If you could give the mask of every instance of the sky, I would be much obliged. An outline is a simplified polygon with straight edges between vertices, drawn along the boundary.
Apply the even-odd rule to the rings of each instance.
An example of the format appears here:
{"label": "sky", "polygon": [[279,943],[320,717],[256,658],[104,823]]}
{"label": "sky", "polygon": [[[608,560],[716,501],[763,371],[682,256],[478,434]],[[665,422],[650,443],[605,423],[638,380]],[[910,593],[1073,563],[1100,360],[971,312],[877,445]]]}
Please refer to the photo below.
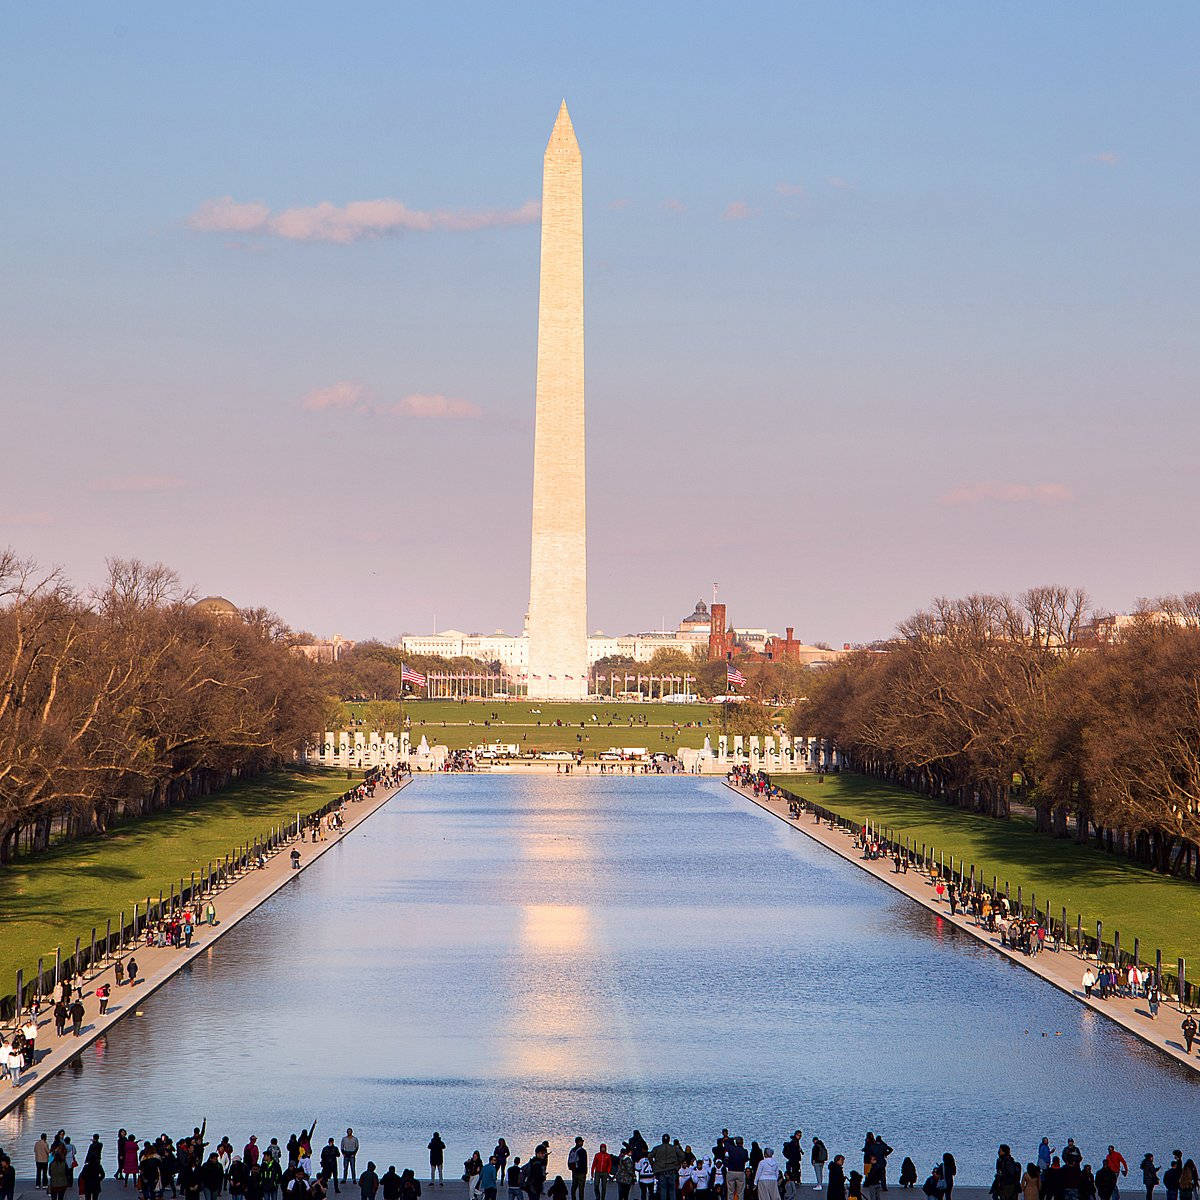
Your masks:
{"label": "sky", "polygon": [[0,18],[0,215],[0,543],[95,584],[109,555],[165,561],[196,591],[272,608],[298,629],[386,638],[438,628],[518,631],[527,605],[541,158],[561,98],[567,99],[584,160],[590,626],[615,634],[673,625],[718,583],[732,622],[839,644],[881,636],[933,597],[1058,583],[1085,587],[1100,609],[1127,611],[1138,598],[1200,587],[1200,238],[1197,231],[1200,7],[1190,3],[938,3],[313,5],[9,4]]}

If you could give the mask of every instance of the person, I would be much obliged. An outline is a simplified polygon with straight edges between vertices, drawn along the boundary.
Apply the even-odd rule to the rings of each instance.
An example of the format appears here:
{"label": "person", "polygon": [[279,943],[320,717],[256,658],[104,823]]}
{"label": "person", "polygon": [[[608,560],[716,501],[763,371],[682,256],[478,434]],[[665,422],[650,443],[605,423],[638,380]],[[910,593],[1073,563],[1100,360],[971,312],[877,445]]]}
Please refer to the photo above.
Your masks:
{"label": "person", "polygon": [[814,1169],[815,1181],[815,1190],[822,1190],[824,1183],[824,1173],[825,1165],[828,1160],[828,1152],[822,1140],[814,1134],[810,1154],[810,1160]]}
{"label": "person", "polygon": [[66,1146],[60,1145],[53,1150],[48,1167],[48,1189],[51,1200],[63,1200],[66,1192],[71,1183],[71,1170],[67,1157]]}
{"label": "person", "polygon": [[746,1172],[749,1156],[743,1144],[743,1140],[740,1136],[733,1139],[732,1144],[728,1145],[724,1156],[725,1160],[726,1194],[727,1200],[743,1200],[746,1180]]}
{"label": "person", "polygon": [[568,1189],[566,1184],[561,1175],[556,1175],[553,1182],[548,1190],[548,1194],[551,1200],[566,1200],[568,1193]]}
{"label": "person", "polygon": [[778,1184],[780,1172],[778,1163],[775,1159],[773,1147],[764,1147],[763,1156],[756,1169],[753,1181],[756,1189],[757,1200],[780,1200]]}
{"label": "person", "polygon": [[207,1160],[200,1169],[200,1182],[206,1200],[219,1200],[224,1184],[224,1171],[216,1152],[211,1152]]}
{"label": "person", "polygon": [[15,1189],[15,1171],[8,1155],[0,1151],[0,1200],[13,1200]]}
{"label": "person", "polygon": [[1050,1166],[1052,1157],[1054,1153],[1054,1149],[1049,1146],[1049,1142],[1047,1137],[1043,1137],[1037,1149],[1037,1165],[1040,1173]]}
{"label": "person", "polygon": [[399,1200],[400,1192],[400,1178],[396,1171],[394,1165],[390,1165],[381,1180],[381,1188],[383,1200]]}
{"label": "person", "polygon": [[322,1174],[327,1178],[331,1178],[335,1193],[340,1193],[340,1188],[338,1184],[338,1162],[340,1154],[333,1137],[330,1137],[320,1153],[320,1161]]}
{"label": "person", "polygon": [[571,1176],[570,1195],[570,1200],[584,1200],[588,1167],[588,1159],[583,1137],[577,1136],[574,1140],[574,1144],[567,1157],[567,1165]]}
{"label": "person", "polygon": [[606,1200],[608,1182],[614,1171],[614,1160],[607,1150],[606,1143],[602,1142],[596,1154],[592,1156],[591,1169],[591,1175],[595,1200]]}
{"label": "person", "polygon": [[36,1041],[38,1033],[38,1022],[35,1014],[31,1014],[21,1030],[24,1040],[23,1052],[25,1069],[30,1069],[36,1064]]}
{"label": "person", "polygon": [[881,1151],[874,1151],[867,1161],[864,1182],[864,1187],[869,1200],[881,1200],[881,1192],[886,1185],[885,1174],[886,1157]]}
{"label": "person", "polygon": [[1007,1144],[1000,1144],[994,1177],[990,1190],[993,1200],[1015,1200],[1020,1186],[1020,1172]]}
{"label": "person", "polygon": [[47,1134],[43,1132],[34,1147],[35,1167],[35,1187],[42,1190],[48,1186],[48,1166],[50,1158],[50,1147]]}
{"label": "person", "polygon": [[493,1152],[497,1168],[499,1184],[504,1184],[506,1180],[506,1169],[508,1160],[510,1156],[510,1151],[505,1138],[499,1137]]}
{"label": "person", "polygon": [[657,1200],[675,1200],[678,1188],[678,1171],[682,1163],[682,1152],[673,1144],[668,1134],[663,1133],[661,1143],[653,1148],[649,1156],[653,1167],[657,1188]]}
{"label": "person", "polygon": [[846,1192],[844,1167],[845,1159],[843,1154],[837,1154],[829,1165],[829,1176],[826,1200],[846,1200]]}
{"label": "person", "polygon": [[802,1131],[797,1129],[784,1145],[783,1150],[784,1159],[786,1164],[786,1178],[789,1185],[799,1185],[802,1175],[802,1161],[804,1153],[801,1143]]}
{"label": "person", "polygon": [[56,1035],[60,1037],[64,1036],[66,1024],[69,1016],[67,1004],[61,998],[55,1002],[53,1009],[53,1016]]}
{"label": "person", "polygon": [[114,973],[117,986],[120,987],[124,985],[125,973],[124,961],[118,958],[114,967]]}
{"label": "person", "polygon": [[464,1173],[463,1178],[467,1185],[467,1195],[469,1200],[477,1196],[480,1175],[482,1171],[483,1164],[479,1150],[475,1150],[472,1154],[464,1163]]}
{"label": "person", "polygon": [[1109,1145],[1104,1162],[1105,1167],[1113,1172],[1114,1180],[1113,1196],[1115,1200],[1120,1200],[1119,1183],[1119,1177],[1128,1175],[1128,1167],[1126,1161],[1113,1145]]}
{"label": "person", "polygon": [[1198,1026],[1194,1016],[1190,1012],[1183,1021],[1181,1027],[1185,1041],[1186,1051],[1190,1056],[1193,1043],[1196,1037]]}
{"label": "person", "polygon": [[349,1179],[357,1184],[356,1156],[359,1148],[359,1142],[352,1129],[347,1127],[346,1134],[341,1140],[340,1148],[343,1165],[343,1180]]}
{"label": "person", "polygon": [[376,1168],[376,1164],[372,1161],[368,1161],[366,1170],[358,1177],[357,1182],[360,1189],[360,1200],[374,1200],[380,1185],[380,1181]]}
{"label": "person", "polygon": [[917,1169],[915,1164],[911,1157],[906,1156],[902,1162],[900,1171],[899,1184],[902,1190],[910,1190],[914,1189],[917,1181]]}
{"label": "person", "polygon": [[1022,1200],[1040,1200],[1041,1189],[1040,1170],[1035,1163],[1028,1163],[1020,1183]]}
{"label": "person", "polygon": [[951,1151],[946,1151],[943,1156],[942,1163],[942,1178],[945,1200],[951,1200],[953,1193],[954,1184],[957,1168],[955,1159]]}
{"label": "person", "polygon": [[478,1181],[478,1191],[482,1194],[483,1200],[496,1200],[499,1178],[494,1155],[490,1155],[488,1160],[481,1168]]}
{"label": "person", "polygon": [[941,1166],[935,1166],[923,1185],[922,1190],[925,1196],[932,1200],[940,1200],[944,1196],[945,1188]]}
{"label": "person", "polygon": [[1153,1192],[1159,1181],[1159,1174],[1151,1152],[1147,1152],[1140,1165],[1145,1190],[1146,1200],[1153,1200]]}
{"label": "person", "polygon": [[[290,853],[291,866],[293,870],[299,870],[301,863],[301,855],[298,849],[293,848]],[[389,1168],[389,1173],[394,1175],[394,1168]],[[385,1182],[388,1176],[385,1173]],[[398,1176],[396,1186],[398,1187]]]}
{"label": "person", "polygon": [[99,985],[96,989],[96,996],[99,1003],[99,1014],[102,1016],[106,1014],[110,996],[110,985],[106,983]]}
{"label": "person", "polygon": [[1197,1187],[1197,1169],[1193,1160],[1189,1157],[1184,1164],[1179,1177],[1179,1200],[1195,1200]]}
{"label": "person", "polygon": [[138,972],[138,966],[134,957],[131,954],[127,967],[128,984],[131,988],[135,985]]}
{"label": "person", "polygon": [[525,1191],[530,1200],[538,1200],[542,1193],[547,1175],[548,1147],[543,1143],[537,1149],[534,1155],[526,1165],[524,1176]]}
{"label": "person", "polygon": [[1163,1174],[1162,1182],[1166,1193],[1166,1200],[1178,1200],[1179,1181],[1182,1170],[1182,1155],[1180,1150],[1174,1150],[1171,1163]]}
{"label": "person", "polygon": [[508,1200],[522,1200],[521,1176],[522,1172],[520,1156],[514,1156],[511,1164],[506,1169],[506,1181],[508,1192]]}
{"label": "person", "polygon": [[[655,1190],[655,1176],[653,1166],[647,1154],[643,1154],[636,1164],[636,1168],[639,1187],[639,1200],[651,1200]],[[742,1187],[744,1192],[744,1170],[742,1176]]]}
{"label": "person", "polygon": [[85,1014],[84,1004],[77,996],[71,1005],[69,1010],[72,1022],[73,1034],[77,1037],[81,1035],[82,1024]]}
{"label": "person", "polygon": [[410,1168],[406,1168],[401,1175],[399,1200],[418,1200],[421,1194],[421,1183],[416,1179],[414,1171]]}
{"label": "person", "polygon": [[440,1186],[444,1187],[444,1175],[443,1168],[444,1162],[445,1144],[439,1133],[435,1131],[428,1145],[430,1169],[430,1183],[432,1187],[436,1179]]}

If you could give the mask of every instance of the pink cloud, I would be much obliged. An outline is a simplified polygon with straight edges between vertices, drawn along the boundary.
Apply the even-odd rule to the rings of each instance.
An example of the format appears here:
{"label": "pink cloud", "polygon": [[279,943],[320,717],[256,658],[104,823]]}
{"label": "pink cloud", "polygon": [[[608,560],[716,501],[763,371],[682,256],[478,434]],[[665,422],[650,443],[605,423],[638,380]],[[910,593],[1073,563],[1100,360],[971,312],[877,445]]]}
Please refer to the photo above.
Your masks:
{"label": "pink cloud", "polygon": [[726,221],[737,221],[744,220],[750,217],[751,213],[751,209],[747,203],[739,200],[729,203],[723,213],[722,219]]}
{"label": "pink cloud", "polygon": [[362,415],[391,415],[430,420],[455,420],[479,418],[483,410],[472,402],[440,394],[413,393],[392,401],[378,401],[363,384],[351,381],[340,381],[327,387],[315,389],[306,394],[301,403],[305,411],[348,411]]}
{"label": "pink cloud", "polygon": [[479,406],[471,402],[438,394],[410,394],[397,401],[380,406],[379,410],[422,419],[471,419],[479,417],[482,412]]}
{"label": "pink cloud", "polygon": [[776,193],[783,196],[796,197],[805,195],[805,187],[801,184],[796,184],[780,181],[775,186]]}
{"label": "pink cloud", "polygon": [[287,208],[273,214],[265,204],[240,203],[227,196],[201,205],[188,219],[189,228],[203,232],[214,232],[270,235],[293,241],[347,244],[358,240],[403,232],[461,232],[534,223],[540,218],[540,204],[530,200],[515,209],[453,210],[430,211],[414,209],[395,199],[354,201],[340,207],[326,201],[312,206]]}
{"label": "pink cloud", "polygon": [[1108,166],[1115,166],[1119,161],[1119,155],[1112,151],[1106,151],[1088,155],[1086,160],[1096,163]]}
{"label": "pink cloud", "polygon": [[262,232],[266,227],[271,212],[265,204],[252,202],[248,203],[237,202],[230,195],[204,202],[187,220],[188,226],[194,230],[205,232],[244,233]]}
{"label": "pink cloud", "polygon": [[988,482],[960,485],[941,497],[940,502],[944,505],[953,507],[972,506],[986,503],[1054,505],[1068,503],[1075,497],[1069,487],[1060,483],[1039,483],[1035,484]]}
{"label": "pink cloud", "polygon": [[610,202],[609,207],[611,211],[622,211],[630,207],[631,202],[629,198],[619,198]]}
{"label": "pink cloud", "polygon": [[371,410],[365,385],[350,381],[340,381],[327,387],[315,389],[306,394],[302,401],[302,407],[307,411],[322,411],[330,409],[348,409],[363,412]]}
{"label": "pink cloud", "polygon": [[832,176],[827,181],[829,186],[835,189],[842,190],[852,190],[852,184],[844,178],[839,176]]}
{"label": "pink cloud", "polygon": [[175,476],[163,475],[136,475],[112,476],[97,479],[92,486],[94,492],[114,493],[158,493],[178,489],[184,485],[184,480]]}
{"label": "pink cloud", "polygon": [[667,211],[678,214],[681,214],[687,211],[687,207],[685,203],[676,198],[668,198],[664,203],[664,207]]}

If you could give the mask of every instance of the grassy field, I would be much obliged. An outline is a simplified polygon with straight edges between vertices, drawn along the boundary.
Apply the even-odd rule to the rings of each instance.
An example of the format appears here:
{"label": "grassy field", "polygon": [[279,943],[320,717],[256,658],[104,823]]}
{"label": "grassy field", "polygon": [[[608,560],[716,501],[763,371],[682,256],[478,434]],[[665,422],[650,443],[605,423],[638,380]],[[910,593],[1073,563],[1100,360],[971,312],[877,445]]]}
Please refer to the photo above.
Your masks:
{"label": "grassy field", "polygon": [[102,937],[108,917],[116,923],[121,909],[131,916],[133,904],[170,887],[254,836],[318,808],[348,788],[345,772],[294,772],[288,770],[118,826],[105,836],[64,844],[36,857],[21,859],[0,871],[0,995],[15,991],[15,970],[24,968],[27,982],[41,954],[52,967],[56,945],[62,945],[64,956],[72,952],[77,935],[90,945],[91,927],[96,924]]}
{"label": "grassy field", "polygon": [[348,718],[365,722],[358,728],[397,729],[404,715],[411,721],[410,735],[414,746],[423,734],[431,744],[442,743],[455,750],[485,742],[516,744],[524,750],[582,750],[588,755],[614,747],[644,746],[651,750],[671,751],[681,747],[701,748],[707,735],[715,739],[720,729],[720,708],[701,704],[544,702],[514,701],[405,701],[402,712],[398,704],[350,702],[343,705]]}
{"label": "grassy field", "polygon": [[1065,904],[1071,928],[1082,913],[1084,931],[1094,936],[1096,919],[1103,920],[1106,942],[1119,929],[1123,948],[1132,952],[1134,936],[1141,938],[1142,955],[1153,961],[1154,950],[1161,948],[1168,964],[1181,954],[1200,970],[1200,885],[1165,877],[1091,847],[1038,834],[1029,821],[1018,817],[1003,821],[964,812],[944,804],[852,774],[826,775],[822,784],[813,775],[776,775],[772,781],[849,819],[890,827],[898,838],[908,837],[945,851],[947,864],[951,854],[973,865],[988,885],[995,874],[1002,889],[1008,880],[1014,897],[1020,884],[1026,903],[1034,892],[1040,909],[1048,900],[1056,915]]}

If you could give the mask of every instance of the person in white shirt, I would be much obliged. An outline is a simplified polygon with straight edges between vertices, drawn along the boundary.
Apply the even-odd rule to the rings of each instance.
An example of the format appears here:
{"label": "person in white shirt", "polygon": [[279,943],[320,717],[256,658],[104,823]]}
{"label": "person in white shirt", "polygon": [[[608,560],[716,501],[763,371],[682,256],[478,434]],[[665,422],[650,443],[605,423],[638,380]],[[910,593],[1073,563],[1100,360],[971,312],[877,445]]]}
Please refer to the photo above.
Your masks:
{"label": "person in white shirt", "polygon": [[774,1159],[774,1149],[768,1146],[764,1151],[764,1155],[755,1173],[754,1182],[757,1192],[758,1200],[780,1200],[778,1182],[780,1172],[778,1162]]}
{"label": "person in white shirt", "polygon": [[30,1068],[34,1065],[36,1057],[36,1041],[38,1030],[36,1016],[31,1016],[21,1030],[25,1039],[25,1066]]}
{"label": "person in white shirt", "polygon": [[644,1156],[635,1164],[640,1191],[640,1200],[649,1200],[654,1194],[656,1182],[653,1166],[648,1157]]}

